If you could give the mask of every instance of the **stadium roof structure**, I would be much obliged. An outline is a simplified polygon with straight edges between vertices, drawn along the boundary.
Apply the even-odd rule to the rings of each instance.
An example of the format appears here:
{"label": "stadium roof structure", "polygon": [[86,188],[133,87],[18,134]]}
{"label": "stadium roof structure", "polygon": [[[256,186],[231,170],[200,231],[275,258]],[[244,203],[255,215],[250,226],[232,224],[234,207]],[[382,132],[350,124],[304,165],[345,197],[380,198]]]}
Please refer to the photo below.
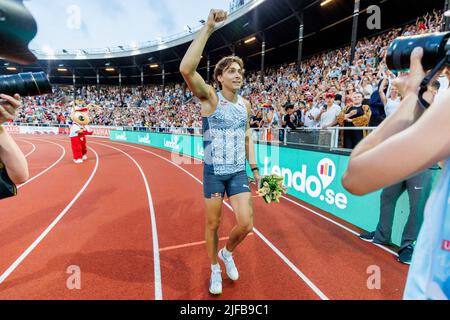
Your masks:
{"label": "stadium roof structure", "polygon": [[[210,80],[216,64],[222,57],[235,54],[243,58],[247,70],[261,70],[262,43],[265,39],[265,54],[264,63],[265,67],[297,62],[301,23],[303,19],[304,30],[302,57],[304,58],[323,51],[349,45],[351,40],[354,8],[354,0],[333,0],[322,6],[322,0],[247,0],[243,6],[231,14],[226,24],[221,27],[213,34],[208,42],[198,71],[207,79],[207,56],[210,60]],[[182,81],[178,69],[182,58],[198,30],[193,29],[191,33],[150,41],[142,46],[134,48],[122,47],[107,51],[81,49],[75,52],[62,51],[57,53],[47,54],[40,52],[35,52],[39,59],[35,64],[27,66],[14,65],[5,61],[0,61],[0,74],[46,71],[52,83],[72,85],[75,77],[77,85],[96,85],[98,80],[100,85],[140,85],[142,80],[144,84],[161,84],[163,73],[165,83]],[[415,21],[417,17],[436,9],[444,9],[444,0],[381,0],[360,0],[358,39],[380,33],[390,28],[404,25]],[[366,21],[371,15],[366,11],[371,4],[380,7],[381,29],[375,30],[368,29]],[[6,70],[16,66],[17,70]]]}

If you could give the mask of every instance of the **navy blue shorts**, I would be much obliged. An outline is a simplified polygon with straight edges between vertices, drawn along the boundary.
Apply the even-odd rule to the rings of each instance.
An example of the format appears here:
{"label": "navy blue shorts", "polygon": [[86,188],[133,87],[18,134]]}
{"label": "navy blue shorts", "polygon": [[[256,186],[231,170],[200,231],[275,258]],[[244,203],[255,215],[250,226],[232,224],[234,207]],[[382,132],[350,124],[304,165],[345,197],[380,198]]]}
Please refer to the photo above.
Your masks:
{"label": "navy blue shorts", "polygon": [[220,198],[224,198],[226,192],[228,198],[238,194],[251,192],[249,185],[249,181],[247,175],[245,171],[243,171],[228,175],[215,175],[211,173],[204,171],[203,187],[204,189],[204,197],[208,199]]}

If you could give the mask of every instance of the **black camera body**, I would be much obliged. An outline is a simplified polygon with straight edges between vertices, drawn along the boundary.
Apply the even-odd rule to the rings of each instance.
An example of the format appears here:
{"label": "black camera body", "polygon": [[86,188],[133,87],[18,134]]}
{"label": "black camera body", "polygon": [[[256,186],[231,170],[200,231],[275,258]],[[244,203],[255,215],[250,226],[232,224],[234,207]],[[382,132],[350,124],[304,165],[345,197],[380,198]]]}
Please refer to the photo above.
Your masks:
{"label": "black camera body", "polygon": [[10,61],[22,64],[30,64],[36,61],[36,57],[32,54],[28,48],[28,44],[35,36],[37,32],[37,25],[35,20],[23,3],[22,0],[0,0],[0,57]]}
{"label": "black camera body", "polygon": [[[22,0],[0,0],[0,57],[10,61],[22,64],[30,64],[38,60],[35,56],[28,48],[28,44],[35,36],[37,32],[37,25],[35,20],[31,14],[24,5]],[[0,93],[6,94],[12,96],[17,93],[23,96],[32,96],[52,93],[52,89],[45,72],[39,72],[37,73],[25,73],[0,76]]]}
{"label": "black camera body", "polygon": [[422,47],[424,52],[422,60],[422,63],[424,70],[431,70],[442,60],[446,57],[450,49],[450,32],[439,32],[437,33],[433,33],[414,36],[402,37],[396,38],[391,44],[388,49],[386,57],[386,63],[388,68],[393,71],[402,71],[410,68],[410,57],[412,52],[415,47]]}
{"label": "black camera body", "polygon": [[427,108],[431,105],[423,98],[423,94],[427,91],[428,86],[434,77],[446,67],[450,65],[450,32],[438,32],[434,33],[426,34],[416,36],[404,37],[399,37],[393,41],[388,49],[386,57],[386,63],[388,68],[393,71],[402,71],[410,68],[411,54],[415,47],[419,47],[423,48],[422,66],[425,71],[431,70],[428,73],[422,81],[420,86],[418,98],[419,105],[423,108]]}
{"label": "black camera body", "polygon": [[21,96],[36,96],[41,95],[48,94],[52,93],[52,88],[48,80],[47,75],[43,72],[36,73],[24,73],[9,75],[0,76],[0,93],[12,96],[18,94]]}

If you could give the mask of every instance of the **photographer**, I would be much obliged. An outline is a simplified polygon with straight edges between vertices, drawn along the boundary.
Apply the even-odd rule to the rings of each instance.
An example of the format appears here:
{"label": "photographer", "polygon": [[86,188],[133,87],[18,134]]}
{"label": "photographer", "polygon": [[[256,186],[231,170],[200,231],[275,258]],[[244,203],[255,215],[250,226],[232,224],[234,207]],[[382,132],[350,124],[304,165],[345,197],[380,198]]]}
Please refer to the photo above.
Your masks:
{"label": "photographer", "polygon": [[[425,75],[422,65],[423,49],[419,47],[414,49],[411,55],[410,76],[397,79],[397,86],[404,95],[404,99],[393,114],[388,118],[371,134],[356,147],[351,156],[348,168],[342,179],[343,186],[350,192],[357,195],[363,195],[381,188],[392,185],[406,178],[414,175],[428,168],[442,160],[447,159],[439,183],[427,204],[424,215],[424,221],[415,247],[404,295],[404,299],[441,299],[449,297],[449,277],[444,275],[447,271],[437,262],[439,258],[448,261],[449,252],[444,250],[445,241],[441,242],[441,237],[448,229],[448,198],[450,175],[449,167],[450,161],[450,127],[448,123],[450,116],[450,90],[446,90],[441,100],[434,103],[425,111],[418,103],[418,97],[419,87]],[[426,101],[431,102],[430,92],[426,92],[423,97]]]}
{"label": "photographer", "polygon": [[16,95],[13,97],[1,94],[0,97],[0,199],[15,195],[15,184],[19,184],[25,182],[29,176],[27,162],[24,155],[18,146],[12,138],[1,125],[3,123],[7,121],[13,120],[16,109],[20,107],[20,96]]}
{"label": "photographer", "polygon": [[[384,245],[391,245],[391,237],[394,218],[396,205],[398,200],[403,193],[407,190],[410,206],[408,218],[403,230],[400,248],[398,252],[398,261],[405,264],[410,264],[412,257],[416,240],[422,224],[425,205],[430,195],[432,183],[432,175],[431,170],[427,169],[415,175],[404,179],[404,180],[386,188],[382,191],[380,199],[380,216],[376,231],[359,235],[362,240]],[[434,81],[428,88],[428,92],[431,93],[430,97],[433,102],[440,86],[438,81]],[[390,112],[385,112],[389,115],[396,111],[396,107]],[[395,84],[392,89],[394,91]]]}
{"label": "photographer", "polygon": [[[25,73],[10,75],[4,75],[0,76],[0,199],[17,195],[17,189],[15,185],[25,182],[29,176],[27,162],[24,155],[18,146],[12,138],[2,126],[3,123],[13,120],[17,109],[21,106],[21,96],[33,96],[51,93],[52,89],[47,77],[42,71],[37,73]],[[0,35],[0,58],[21,64],[30,64],[38,60],[28,48],[28,43],[33,39],[37,32],[37,25],[32,15],[23,4],[23,1],[11,0],[2,0],[0,3],[1,20]]]}

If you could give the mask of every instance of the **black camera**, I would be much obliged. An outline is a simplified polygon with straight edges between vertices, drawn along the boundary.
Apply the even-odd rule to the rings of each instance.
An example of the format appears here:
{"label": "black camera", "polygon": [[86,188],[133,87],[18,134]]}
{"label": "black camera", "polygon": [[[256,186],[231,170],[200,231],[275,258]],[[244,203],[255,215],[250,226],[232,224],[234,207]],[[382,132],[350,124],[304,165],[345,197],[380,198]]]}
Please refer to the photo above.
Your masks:
{"label": "black camera", "polygon": [[[0,0],[0,57],[10,61],[22,64],[31,64],[37,60],[33,53],[28,48],[29,42],[33,39],[37,32],[37,25],[33,17],[24,5],[22,0]],[[45,73],[40,72],[38,73],[24,73],[12,75],[6,75],[0,76],[0,93],[12,96],[17,93],[23,96],[32,96],[52,93],[52,88]]]}
{"label": "black camera", "polygon": [[446,57],[448,52],[450,49],[450,32],[438,32],[440,33],[435,33],[404,37],[397,38],[393,41],[388,49],[386,57],[386,63],[388,68],[393,71],[402,71],[410,68],[410,57],[414,48],[418,47],[422,47],[424,52],[422,60],[422,63],[424,70],[429,70],[435,67]]}
{"label": "black camera", "polygon": [[422,65],[424,70],[430,70],[421,83],[420,86],[418,98],[419,105],[424,108],[428,108],[430,104],[424,100],[423,95],[426,91],[434,76],[438,75],[446,66],[450,65],[450,32],[436,32],[438,33],[425,34],[416,36],[404,37],[400,37],[394,40],[388,49],[386,57],[386,63],[388,68],[393,71],[400,71],[409,69],[410,65],[412,51],[417,47],[421,47],[423,50]]}
{"label": "black camera", "polygon": [[29,43],[35,36],[37,32],[37,25],[32,15],[24,5],[22,0],[0,0],[0,57],[1,57],[10,61],[22,64],[31,64],[37,60],[28,48]]}
{"label": "black camera", "polygon": [[52,93],[52,88],[47,78],[47,75],[43,72],[39,72],[37,73],[24,73],[9,75],[0,76],[0,93],[12,96],[17,93],[23,96],[34,96],[48,94]]}

